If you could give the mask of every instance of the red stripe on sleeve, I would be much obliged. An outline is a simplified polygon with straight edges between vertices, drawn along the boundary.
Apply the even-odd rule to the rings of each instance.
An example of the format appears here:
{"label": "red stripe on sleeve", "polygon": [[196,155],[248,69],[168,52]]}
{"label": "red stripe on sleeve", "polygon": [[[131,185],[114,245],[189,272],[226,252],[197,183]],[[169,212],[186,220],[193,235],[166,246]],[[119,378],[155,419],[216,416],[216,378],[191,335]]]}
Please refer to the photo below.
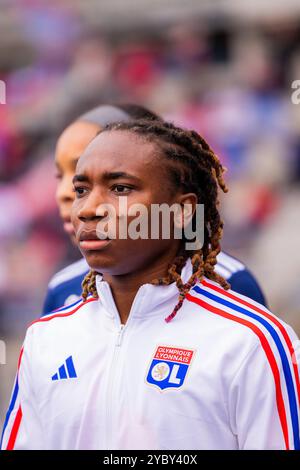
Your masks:
{"label": "red stripe on sleeve", "polygon": [[55,318],[61,318],[73,315],[76,312],[82,307],[91,302],[99,300],[95,298],[90,298],[83,303],[79,304],[76,308],[69,312],[63,313],[54,314],[50,316],[43,317],[39,319],[35,320],[29,324],[29,327],[36,323],[41,323],[49,321]]}
{"label": "red stripe on sleeve", "polygon": [[218,308],[213,306],[199,298],[194,297],[188,293],[186,296],[186,299],[197,304],[201,306],[205,309],[211,312],[234,321],[238,323],[242,324],[250,328],[258,337],[264,350],[271,368],[275,382],[276,396],[277,407],[280,420],[283,432],[286,449],[289,450],[289,441],[288,428],[285,407],[281,387],[280,375],[277,363],[273,353],[269,344],[265,336],[261,330],[255,325],[248,321],[228,313]]}
{"label": "red stripe on sleeve", "polygon": [[294,359],[295,355],[295,351],[290,338],[285,328],[277,318],[255,305],[245,300],[240,298],[232,293],[210,283],[203,279],[201,282],[204,286],[209,288],[237,302],[257,312],[263,316],[267,318],[276,325],[282,334],[285,340],[289,350],[293,367],[296,384],[299,405],[300,407],[300,381],[298,369],[297,365]]}
{"label": "red stripe on sleeve", "polygon": [[6,449],[7,450],[13,450],[15,445],[15,443],[19,429],[22,418],[22,412],[21,405],[20,405],[17,412],[14,422],[9,439]]}

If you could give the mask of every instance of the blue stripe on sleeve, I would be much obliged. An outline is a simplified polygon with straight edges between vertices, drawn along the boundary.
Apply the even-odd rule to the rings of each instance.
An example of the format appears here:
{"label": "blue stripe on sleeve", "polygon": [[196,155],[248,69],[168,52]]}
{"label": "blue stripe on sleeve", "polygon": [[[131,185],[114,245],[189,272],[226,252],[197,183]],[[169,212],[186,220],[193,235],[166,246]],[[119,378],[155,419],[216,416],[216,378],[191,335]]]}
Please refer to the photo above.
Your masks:
{"label": "blue stripe on sleeve", "polygon": [[290,364],[280,338],[277,332],[267,320],[260,316],[247,310],[242,307],[202,289],[198,286],[194,286],[193,290],[202,295],[220,304],[230,308],[255,320],[262,324],[268,331],[271,335],[277,347],[281,360],[288,393],[290,410],[293,431],[294,443],[295,450],[300,450],[299,423],[298,418],[297,403],[294,384],[290,368]]}
{"label": "blue stripe on sleeve", "polygon": [[5,431],[9,421],[10,417],[11,414],[14,408],[17,398],[19,389],[18,382],[18,377],[17,375],[16,381],[13,392],[11,400],[6,416],[5,420],[1,437],[0,448],[1,450]]}

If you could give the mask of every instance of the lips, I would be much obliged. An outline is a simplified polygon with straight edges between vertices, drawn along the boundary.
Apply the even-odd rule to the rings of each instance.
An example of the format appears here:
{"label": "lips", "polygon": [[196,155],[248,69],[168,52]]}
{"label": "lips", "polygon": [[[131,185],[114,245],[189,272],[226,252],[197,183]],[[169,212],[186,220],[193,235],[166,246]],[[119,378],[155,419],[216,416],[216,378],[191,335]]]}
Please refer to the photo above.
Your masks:
{"label": "lips", "polygon": [[88,231],[82,230],[80,233],[79,237],[79,241],[91,240],[95,240],[98,239],[99,241],[99,236],[98,238],[96,230],[92,230]]}
{"label": "lips", "polygon": [[[112,240],[108,238],[102,239],[101,234],[95,230],[83,230],[80,232],[79,239],[79,244],[81,249],[85,251],[97,251],[102,249],[106,247]],[[107,237],[106,236],[105,233],[103,236]]]}

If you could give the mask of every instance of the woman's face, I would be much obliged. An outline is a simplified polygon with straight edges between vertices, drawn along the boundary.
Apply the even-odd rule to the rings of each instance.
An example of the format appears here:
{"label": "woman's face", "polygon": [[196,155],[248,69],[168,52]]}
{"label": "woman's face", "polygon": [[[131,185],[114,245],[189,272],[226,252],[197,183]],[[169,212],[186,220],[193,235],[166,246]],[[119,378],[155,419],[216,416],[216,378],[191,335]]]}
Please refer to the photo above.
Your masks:
{"label": "woman's face", "polygon": [[73,189],[72,179],[74,175],[77,162],[80,156],[91,141],[100,129],[99,125],[81,121],[77,121],[66,128],[59,138],[56,149],[55,158],[55,162],[57,170],[57,176],[58,182],[56,192],[56,199],[59,209],[60,216],[62,219],[65,232],[70,236],[73,242],[75,241],[74,230],[71,221],[71,208],[75,195]]}
{"label": "woman's face", "polygon": [[[99,134],[88,147],[79,160],[74,178],[75,200],[72,209],[72,219],[75,229],[77,243],[91,268],[101,272],[115,275],[132,273],[141,270],[163,256],[170,256],[172,260],[178,251],[180,240],[168,239],[139,238],[133,239],[127,236],[126,239],[120,236],[120,222],[125,218],[120,206],[120,197],[128,208],[126,220],[127,228],[133,219],[129,210],[137,204],[142,204],[150,215],[151,205],[164,203],[170,206],[175,202],[180,204],[187,195],[182,195],[180,190],[174,188],[170,181],[169,168],[166,164],[158,146],[128,131],[110,131]],[[99,227],[105,217],[105,205],[114,208],[113,212],[116,216],[116,238],[107,236],[107,240],[99,240],[99,231],[104,229]]]}

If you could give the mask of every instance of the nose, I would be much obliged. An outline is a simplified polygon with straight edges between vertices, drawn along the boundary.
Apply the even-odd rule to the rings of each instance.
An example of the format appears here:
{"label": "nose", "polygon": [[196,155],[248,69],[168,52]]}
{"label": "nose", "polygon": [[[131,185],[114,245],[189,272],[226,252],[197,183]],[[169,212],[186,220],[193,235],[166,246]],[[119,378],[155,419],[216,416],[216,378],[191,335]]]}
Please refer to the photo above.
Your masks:
{"label": "nose", "polygon": [[[73,213],[78,219],[82,221],[86,221],[95,220],[100,221],[103,217],[101,209],[101,203],[102,199],[99,192],[94,190],[89,193],[89,195],[82,199],[76,200],[73,207]],[[78,201],[78,204],[75,203]]]}

